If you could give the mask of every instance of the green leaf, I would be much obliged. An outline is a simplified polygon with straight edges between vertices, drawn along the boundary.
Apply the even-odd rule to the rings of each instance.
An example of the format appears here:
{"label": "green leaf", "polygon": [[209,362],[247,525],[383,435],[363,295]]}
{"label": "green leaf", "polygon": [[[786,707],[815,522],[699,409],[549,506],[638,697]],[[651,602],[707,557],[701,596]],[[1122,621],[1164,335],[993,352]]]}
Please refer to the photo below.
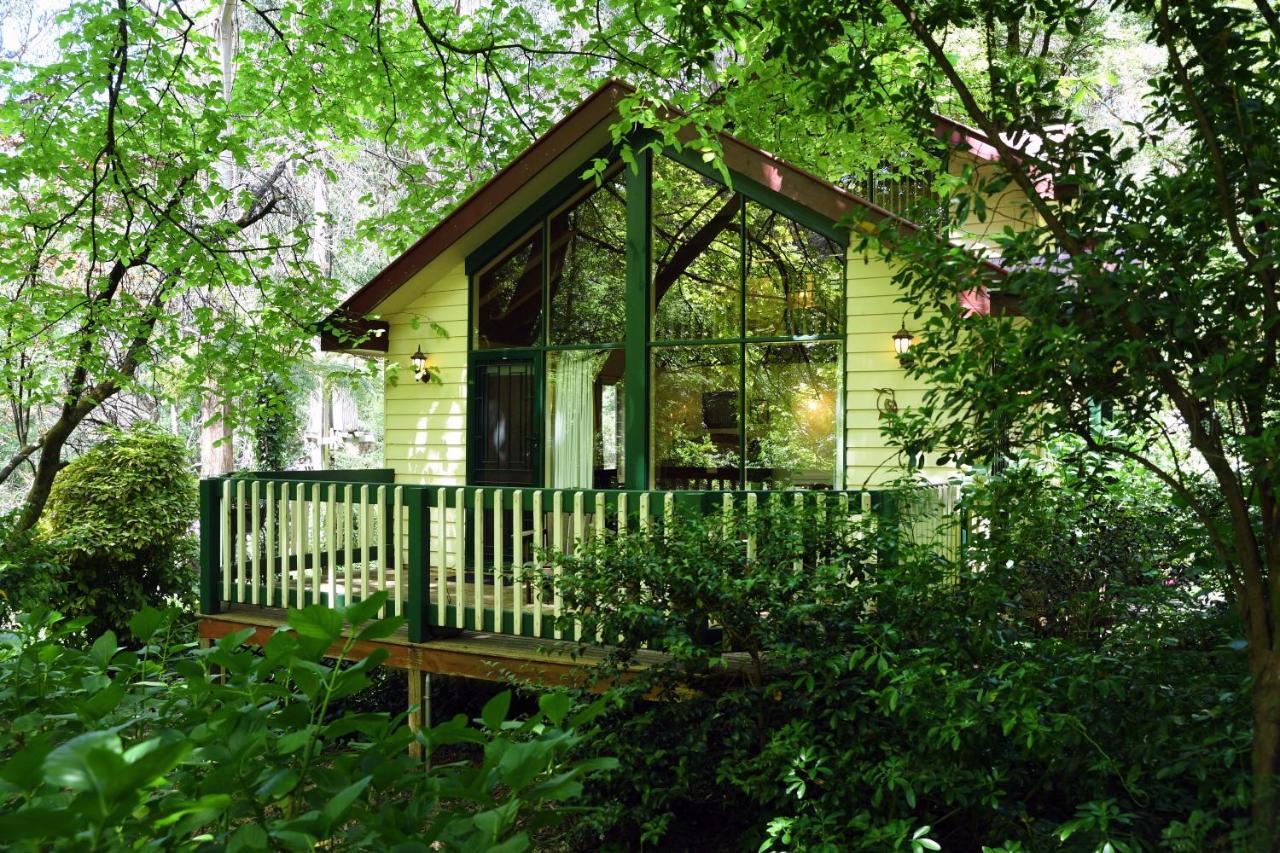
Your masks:
{"label": "green leaf", "polygon": [[506,720],[511,704],[512,696],[510,691],[503,691],[490,699],[484,706],[481,713],[481,717],[486,727],[492,731],[499,731]]}
{"label": "green leaf", "polygon": [[344,788],[332,797],[325,805],[322,812],[327,824],[331,826],[339,822],[350,807],[369,785],[372,780],[373,776],[366,776]]}
{"label": "green leaf", "polygon": [[547,693],[539,697],[539,707],[542,713],[555,725],[559,726],[567,715],[573,704],[572,698],[563,693]]}
{"label": "green leaf", "polygon": [[161,612],[150,606],[145,606],[129,620],[129,628],[134,637],[143,642],[149,641],[162,624],[164,618]]}
{"label": "green leaf", "polygon": [[91,659],[100,666],[105,668],[110,662],[118,649],[117,640],[113,631],[108,630],[93,643],[89,653]]}
{"label": "green leaf", "polygon": [[320,605],[312,605],[302,610],[290,609],[288,616],[288,624],[301,636],[332,643],[341,636],[344,623],[342,613]]}

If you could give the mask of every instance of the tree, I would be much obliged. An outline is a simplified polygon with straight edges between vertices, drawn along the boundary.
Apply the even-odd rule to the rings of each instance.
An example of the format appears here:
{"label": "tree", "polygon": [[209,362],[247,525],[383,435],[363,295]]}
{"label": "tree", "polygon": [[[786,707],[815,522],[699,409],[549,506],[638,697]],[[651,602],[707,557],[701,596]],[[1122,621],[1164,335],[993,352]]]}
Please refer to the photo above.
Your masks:
{"label": "tree", "polygon": [[[1279,167],[1274,142],[1280,129],[1280,98],[1273,81],[1280,59],[1280,18],[1267,0],[1235,5],[1206,0],[1119,0],[1111,13],[1136,16],[1164,64],[1150,81],[1148,115],[1118,131],[1090,129],[1067,91],[1056,53],[1086,34],[1092,3],[985,0],[955,4],[897,0],[836,6],[797,0],[782,4],[680,5],[653,26],[688,34],[676,50],[735,90],[750,91],[760,77],[781,77],[836,123],[867,121],[888,113],[928,138],[936,109],[953,108],[994,150],[1000,169],[939,187],[951,201],[949,226],[982,204],[981,194],[1017,186],[1039,224],[1026,232],[999,236],[1004,276],[993,279],[967,251],[928,235],[914,237],[861,223],[864,234],[903,264],[899,279],[922,327],[910,367],[935,387],[919,417],[923,441],[966,460],[983,461],[1056,434],[1078,434],[1095,453],[1136,461],[1159,476],[1196,513],[1223,566],[1225,588],[1239,606],[1254,684],[1253,815],[1258,849],[1280,849],[1280,481],[1280,296]],[[1000,311],[978,316],[961,308],[958,296],[983,286],[1017,300],[1019,317]],[[957,41],[974,47],[962,67],[953,48]],[[1186,135],[1182,151],[1164,150],[1166,137]],[[696,120],[716,127],[722,114]],[[1101,430],[1095,416],[1100,407],[1108,416]]]}
{"label": "tree", "polygon": [[[558,110],[558,100],[544,96],[555,76],[548,70],[496,60],[463,70],[427,48],[417,21],[445,33],[461,26],[453,10],[343,6],[300,0],[266,9],[249,4],[184,2],[151,6],[126,0],[83,0],[60,17],[57,50],[20,53],[0,66],[6,89],[0,122],[0,382],[17,438],[5,437],[0,485],[22,472],[31,478],[15,529],[30,529],[39,519],[72,437],[115,400],[145,391],[190,399],[215,399],[230,428],[254,408],[260,376],[284,373],[315,336],[314,324],[335,304],[344,280],[331,276],[308,254],[316,205],[310,171],[321,170],[332,181],[336,163],[361,158],[383,165],[381,184],[364,182],[359,200],[368,208],[353,236],[367,254],[401,249],[449,205],[526,143]],[[239,27],[214,26],[239,9]]]}

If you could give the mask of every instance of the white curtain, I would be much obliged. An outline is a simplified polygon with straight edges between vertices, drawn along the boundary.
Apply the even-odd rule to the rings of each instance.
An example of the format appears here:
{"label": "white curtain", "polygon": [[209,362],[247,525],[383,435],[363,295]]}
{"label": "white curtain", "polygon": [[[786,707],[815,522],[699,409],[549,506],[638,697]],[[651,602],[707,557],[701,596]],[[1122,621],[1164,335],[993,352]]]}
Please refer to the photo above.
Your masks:
{"label": "white curtain", "polygon": [[593,391],[596,373],[603,364],[604,356],[598,352],[574,350],[561,352],[556,355],[554,398],[552,464],[552,488],[591,488],[593,484],[594,428],[594,408]]}

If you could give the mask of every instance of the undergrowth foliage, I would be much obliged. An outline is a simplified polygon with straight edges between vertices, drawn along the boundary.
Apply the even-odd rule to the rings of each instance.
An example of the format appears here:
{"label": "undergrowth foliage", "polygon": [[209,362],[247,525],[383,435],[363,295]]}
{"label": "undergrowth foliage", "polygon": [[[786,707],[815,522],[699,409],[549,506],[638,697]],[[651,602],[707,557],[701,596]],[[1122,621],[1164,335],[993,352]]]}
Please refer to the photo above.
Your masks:
{"label": "undergrowth foliage", "polygon": [[[569,813],[584,779],[614,764],[610,759],[573,760],[568,753],[581,747],[603,705],[595,702],[571,714],[571,698],[555,693],[540,698],[540,714],[523,721],[511,720],[509,691],[490,699],[475,724],[462,715],[414,735],[403,715],[338,710],[341,701],[365,689],[383,653],[352,662],[325,660],[325,651],[338,642],[346,659],[357,641],[385,637],[401,620],[376,618],[386,596],[379,593],[340,612],[316,606],[290,612],[288,629],[276,632],[262,649],[246,645],[248,631],[229,635],[205,650],[174,643],[173,614],[144,608],[129,623],[139,645],[122,648],[113,632],[104,633],[88,650],[64,642],[84,627],[48,611],[22,617],[16,633],[0,635],[0,717],[10,723],[0,729],[0,843],[11,849],[121,850],[126,849],[360,849],[426,851],[438,844],[449,850],[525,850],[533,834]],[[468,760],[426,768],[406,752],[416,736],[428,753],[446,745],[468,747]]]}
{"label": "undergrowth foliage", "polygon": [[[566,609],[617,647],[601,677],[628,676],[609,690],[614,708],[595,747],[619,759],[623,771],[593,781],[588,794],[601,810],[576,826],[570,842],[585,848],[629,849],[643,842],[669,849],[737,848],[829,850],[874,849],[1201,849],[1237,842],[1247,804],[1248,678],[1234,643],[1240,630],[1232,612],[1197,584],[1190,555],[1168,550],[1158,530],[1170,521],[1163,505],[1124,494],[1125,479],[1094,483],[1096,504],[1077,500],[1036,470],[970,490],[969,509],[995,521],[976,523],[959,564],[910,544],[910,527],[765,501],[752,519],[676,516],[651,537],[636,533],[603,539],[561,561]],[[991,510],[1009,500],[1012,489],[1023,496],[1029,518],[1056,519],[1054,524],[1000,525]],[[1054,560],[1091,554],[1101,550],[1067,588],[1045,583],[1071,569]],[[663,649],[670,658],[633,667],[641,647]],[[747,560],[747,535],[755,538],[755,558]],[[1066,594],[1073,609],[1056,606]]]}

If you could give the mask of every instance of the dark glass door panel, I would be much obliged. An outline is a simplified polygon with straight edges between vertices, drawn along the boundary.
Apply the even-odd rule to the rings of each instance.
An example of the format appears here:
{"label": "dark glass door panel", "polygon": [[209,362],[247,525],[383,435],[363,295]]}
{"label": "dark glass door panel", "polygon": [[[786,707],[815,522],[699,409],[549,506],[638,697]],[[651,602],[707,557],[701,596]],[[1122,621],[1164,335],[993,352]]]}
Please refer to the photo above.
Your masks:
{"label": "dark glass door panel", "polygon": [[471,485],[535,486],[540,484],[541,470],[540,462],[542,433],[539,378],[535,353],[496,360],[473,358],[470,404],[472,412],[470,427]]}

